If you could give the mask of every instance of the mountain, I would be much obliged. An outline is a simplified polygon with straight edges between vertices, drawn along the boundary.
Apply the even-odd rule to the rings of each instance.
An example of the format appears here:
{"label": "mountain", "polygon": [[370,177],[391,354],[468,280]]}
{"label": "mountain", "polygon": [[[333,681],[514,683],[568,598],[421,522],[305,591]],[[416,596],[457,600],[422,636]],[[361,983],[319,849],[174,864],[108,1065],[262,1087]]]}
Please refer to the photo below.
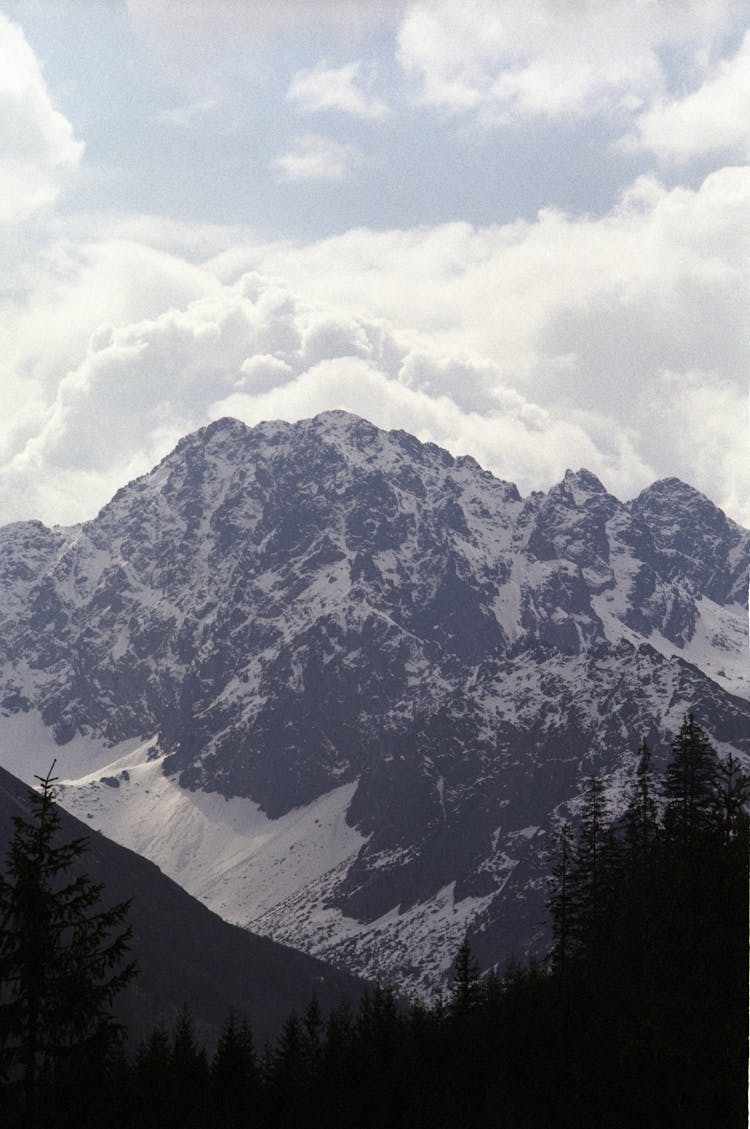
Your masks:
{"label": "mountain", "polygon": [[252,429],[225,418],[186,438],[149,474],[129,484],[91,521],[67,530],[23,522],[0,529],[0,731],[4,763],[26,779],[58,755],[66,807],[152,860],[223,916],[357,972],[425,992],[442,978],[466,929],[483,964],[544,943],[545,891],[555,823],[574,814],[585,777],[601,773],[615,806],[631,773],[642,735],[653,745],[658,763],[687,709],[693,709],[721,750],[750,756],[746,597],[750,536],[697,491],[676,479],[661,480],[623,504],[585,469],[528,498],[478,465],[400,431],[386,432],[342,411],[298,423],[265,422]]}
{"label": "mountain", "polygon": [[[231,1009],[250,1018],[258,1045],[277,1035],[292,1009],[300,1010],[315,995],[324,1011],[346,1000],[356,999],[364,992],[361,982],[297,951],[225,922],[160,872],[154,864],[91,830],[62,810],[60,843],[83,836],[88,839],[87,849],[73,868],[73,873],[83,873],[103,885],[102,906],[131,900],[127,922],[133,929],[130,957],[137,960],[139,975],[117,1001],[118,1015],[128,1026],[133,1042],[148,1035],[158,1021],[171,1027],[180,1009],[189,1002],[198,1032],[211,1046]],[[0,857],[4,859],[13,833],[12,816],[29,819],[28,786],[0,768]]]}

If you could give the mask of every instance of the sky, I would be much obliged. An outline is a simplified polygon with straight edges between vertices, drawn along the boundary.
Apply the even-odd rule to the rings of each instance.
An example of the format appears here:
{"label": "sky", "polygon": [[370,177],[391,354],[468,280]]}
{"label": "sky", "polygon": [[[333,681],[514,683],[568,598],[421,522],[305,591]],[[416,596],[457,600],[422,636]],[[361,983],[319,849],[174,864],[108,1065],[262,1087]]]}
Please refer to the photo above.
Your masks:
{"label": "sky", "polygon": [[735,519],[750,527],[747,379],[750,166],[750,0],[125,0],[0,0],[0,523],[32,519],[64,525],[91,518],[122,484],[150,469],[183,435],[219,417],[296,420],[339,407],[468,455],[527,493],[559,482],[567,468],[588,467],[616,496],[627,500],[657,478],[676,475],[702,490]]}

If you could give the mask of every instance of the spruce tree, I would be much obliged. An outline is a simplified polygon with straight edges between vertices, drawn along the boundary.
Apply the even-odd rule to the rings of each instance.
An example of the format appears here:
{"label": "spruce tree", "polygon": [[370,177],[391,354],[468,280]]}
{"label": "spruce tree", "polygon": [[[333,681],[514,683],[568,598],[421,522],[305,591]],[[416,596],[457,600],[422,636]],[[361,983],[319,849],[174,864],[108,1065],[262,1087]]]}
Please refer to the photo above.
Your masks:
{"label": "spruce tree", "polygon": [[451,1010],[453,1014],[464,1014],[473,1008],[479,999],[480,991],[480,976],[478,963],[472,952],[468,938],[464,937],[456,956],[454,964],[454,972],[451,987]]}
{"label": "spruce tree", "polygon": [[571,922],[570,889],[571,874],[574,862],[574,845],[571,825],[566,822],[561,825],[558,835],[557,859],[552,870],[548,901],[548,905],[552,918],[552,926],[553,942],[550,957],[552,970],[564,976],[570,951],[570,928]]}
{"label": "spruce tree", "polygon": [[747,1066],[747,843],[734,850],[743,839],[744,784],[736,761],[723,767],[703,727],[689,713],[673,743],[662,786],[665,801],[661,890],[662,922],[659,1015],[659,1042],[670,1054],[663,1054],[665,1096],[674,1095],[689,1116],[682,1119],[687,1126],[740,1124],[728,1111],[737,1101],[737,1083]]}
{"label": "spruce tree", "polygon": [[309,1071],[317,1070],[322,1050],[322,1044],[321,1039],[324,1025],[323,1016],[317,998],[313,996],[303,1016],[303,1035],[302,1042],[304,1055]]}
{"label": "spruce tree", "polygon": [[703,728],[690,713],[686,717],[677,736],[672,743],[672,756],[666,768],[663,784],[663,793],[665,801],[664,828],[668,843],[686,859],[690,859],[703,848],[707,834],[715,824],[715,814],[719,783],[719,766],[717,754]]}
{"label": "spruce tree", "polygon": [[275,1123],[294,1125],[300,1121],[304,1110],[308,1080],[305,1068],[306,1064],[303,1053],[303,1039],[302,1028],[298,1017],[293,1010],[286,1020],[277,1041],[269,1064],[270,1070],[268,1074],[268,1091],[271,1103],[271,1121]]}
{"label": "spruce tree", "polygon": [[735,755],[731,753],[719,763],[716,796],[716,810],[724,847],[739,842],[746,841],[747,833],[747,810],[750,799],[750,776],[743,770],[739,761]]}
{"label": "spruce tree", "polygon": [[630,863],[640,867],[646,862],[656,840],[658,831],[657,788],[650,749],[644,737],[639,750],[639,758],[636,774],[634,791],[625,811],[626,840],[630,857]]}
{"label": "spruce tree", "polygon": [[166,1027],[160,1023],[151,1032],[148,1038],[139,1046],[134,1065],[135,1106],[139,1125],[148,1129],[159,1129],[168,1124],[172,1109],[172,1095],[170,1083],[172,1066],[170,1040]]}
{"label": "spruce tree", "polygon": [[599,777],[590,777],[585,786],[576,850],[576,861],[569,880],[569,936],[573,951],[579,953],[585,951],[592,957],[601,945],[606,913],[606,888],[605,865],[608,845],[611,841],[608,808],[603,783]]}
{"label": "spruce tree", "polygon": [[103,910],[100,906],[103,888],[82,874],[67,874],[87,848],[84,837],[59,843],[61,817],[54,800],[54,762],[46,777],[37,777],[41,791],[30,793],[31,816],[13,818],[15,832],[7,854],[5,875],[0,877],[0,1073],[13,1089],[20,1091],[28,1125],[33,1123],[42,1083],[50,1087],[81,1074],[99,1078],[109,1048],[123,1033],[110,1011],[114,999],[136,972],[133,962],[123,965],[132,932],[123,926],[129,903],[123,902]]}
{"label": "spruce tree", "polygon": [[210,1079],[212,1108],[218,1116],[219,1123],[227,1129],[239,1129],[250,1124],[253,1111],[257,1113],[258,1093],[258,1082],[253,1039],[249,1023],[246,1019],[241,1021],[231,1012],[222,1029],[211,1065]]}

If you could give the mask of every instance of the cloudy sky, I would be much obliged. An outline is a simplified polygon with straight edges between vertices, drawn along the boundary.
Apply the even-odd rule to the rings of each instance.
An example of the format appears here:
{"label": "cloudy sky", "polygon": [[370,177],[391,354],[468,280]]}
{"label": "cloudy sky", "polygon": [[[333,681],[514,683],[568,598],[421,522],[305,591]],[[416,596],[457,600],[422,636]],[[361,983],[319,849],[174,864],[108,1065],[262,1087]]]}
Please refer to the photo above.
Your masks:
{"label": "cloudy sky", "polygon": [[698,486],[738,520],[750,525],[747,420],[748,267],[750,199],[750,0],[85,0],[0,0],[0,522],[30,518],[65,524],[91,517],[121,484],[147,470],[184,434],[222,415],[293,420],[339,406],[474,457],[521,489],[547,488],[570,467],[587,466],[621,499],[673,473]]}

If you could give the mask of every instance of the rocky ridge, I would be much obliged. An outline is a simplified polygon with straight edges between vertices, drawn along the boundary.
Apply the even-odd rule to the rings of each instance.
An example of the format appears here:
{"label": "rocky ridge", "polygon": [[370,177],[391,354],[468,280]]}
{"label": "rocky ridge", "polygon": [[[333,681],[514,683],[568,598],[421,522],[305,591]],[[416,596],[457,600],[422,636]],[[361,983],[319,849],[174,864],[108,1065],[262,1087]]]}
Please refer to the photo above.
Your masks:
{"label": "rocky ridge", "polygon": [[[424,990],[441,977],[465,928],[485,964],[541,941],[551,829],[574,806],[585,776],[602,773],[616,802],[644,735],[660,753],[688,707],[694,709],[721,748],[750,755],[746,597],[750,536],[697,491],[675,479],[661,480],[624,504],[585,469],[527,498],[477,465],[399,431],[386,432],[341,411],[293,424],[219,421],[183,440],[153,472],[121,489],[94,520],[66,531],[23,522],[0,530],[0,705],[9,729],[33,715],[62,748],[85,750],[70,777],[65,803],[151,858],[227,917],[356,970]],[[216,819],[219,797],[234,805],[232,851],[212,839],[211,862],[194,863]],[[156,797],[183,813],[167,836],[154,830],[161,817]]]}

